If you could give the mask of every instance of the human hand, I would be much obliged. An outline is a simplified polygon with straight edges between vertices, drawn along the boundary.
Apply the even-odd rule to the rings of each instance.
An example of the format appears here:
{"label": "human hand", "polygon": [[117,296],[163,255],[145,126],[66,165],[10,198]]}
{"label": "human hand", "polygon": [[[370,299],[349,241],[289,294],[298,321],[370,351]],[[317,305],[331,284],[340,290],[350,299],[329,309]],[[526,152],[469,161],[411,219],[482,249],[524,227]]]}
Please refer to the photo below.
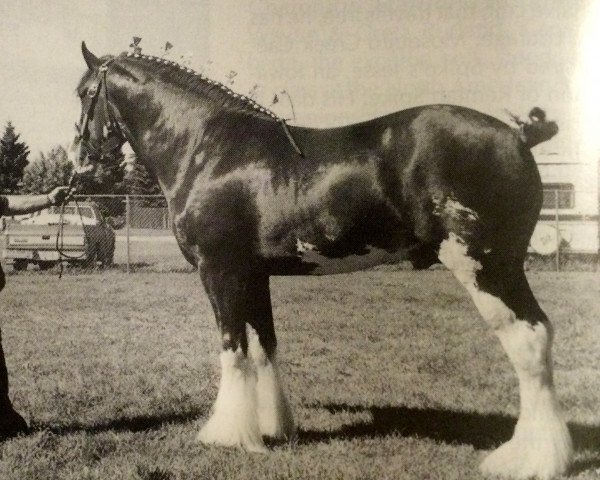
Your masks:
{"label": "human hand", "polygon": [[70,190],[69,192],[69,187],[63,186],[61,187],[57,187],[50,192],[47,196],[49,201],[51,205],[59,205],[65,203],[70,199],[71,195]]}

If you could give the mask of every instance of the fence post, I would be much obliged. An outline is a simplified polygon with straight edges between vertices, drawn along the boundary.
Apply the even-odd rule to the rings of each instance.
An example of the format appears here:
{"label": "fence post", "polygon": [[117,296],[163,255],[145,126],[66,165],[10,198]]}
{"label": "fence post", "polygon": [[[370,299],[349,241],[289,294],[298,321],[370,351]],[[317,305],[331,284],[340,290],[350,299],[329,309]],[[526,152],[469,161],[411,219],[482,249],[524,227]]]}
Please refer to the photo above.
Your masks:
{"label": "fence post", "polygon": [[560,251],[561,237],[559,227],[559,191],[555,189],[554,193],[555,201],[555,217],[556,239],[556,252],[555,256],[556,262],[556,271],[560,273]]}
{"label": "fence post", "polygon": [[130,196],[126,194],[126,253],[126,264],[127,274],[131,273],[130,272],[130,221],[131,217],[130,206]]}

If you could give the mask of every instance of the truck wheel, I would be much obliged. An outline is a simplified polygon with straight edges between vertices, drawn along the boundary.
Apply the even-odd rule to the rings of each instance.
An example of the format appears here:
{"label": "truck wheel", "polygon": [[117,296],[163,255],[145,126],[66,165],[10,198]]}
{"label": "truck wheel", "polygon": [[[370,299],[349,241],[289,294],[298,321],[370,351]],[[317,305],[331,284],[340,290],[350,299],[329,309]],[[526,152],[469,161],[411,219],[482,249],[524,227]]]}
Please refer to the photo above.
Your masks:
{"label": "truck wheel", "polygon": [[28,265],[28,261],[27,260],[19,259],[15,259],[13,262],[13,269],[16,271],[21,271],[26,270]]}
{"label": "truck wheel", "polygon": [[114,255],[115,254],[108,252],[110,253],[107,253],[106,257],[103,258],[102,263],[102,264],[104,268],[108,268],[112,266],[113,265]]}
{"label": "truck wheel", "polygon": [[96,267],[97,259],[97,249],[96,247],[92,247],[89,251],[88,255],[87,257],[83,263],[83,267],[86,268],[94,268]]}
{"label": "truck wheel", "polygon": [[41,271],[42,270],[47,270],[52,268],[56,263],[52,261],[41,261],[37,263]]}

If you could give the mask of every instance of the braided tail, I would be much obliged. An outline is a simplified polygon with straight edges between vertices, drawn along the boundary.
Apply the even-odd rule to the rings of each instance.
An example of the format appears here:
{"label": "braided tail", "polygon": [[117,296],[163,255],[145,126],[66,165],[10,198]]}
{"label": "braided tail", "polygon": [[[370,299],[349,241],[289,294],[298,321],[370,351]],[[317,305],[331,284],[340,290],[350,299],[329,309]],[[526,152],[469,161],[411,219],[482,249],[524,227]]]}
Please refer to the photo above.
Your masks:
{"label": "braided tail", "polygon": [[514,121],[520,126],[520,135],[522,140],[527,147],[531,148],[554,137],[559,132],[559,127],[555,121],[547,121],[545,111],[538,107],[534,107],[529,114],[529,121],[524,121],[512,115]]}

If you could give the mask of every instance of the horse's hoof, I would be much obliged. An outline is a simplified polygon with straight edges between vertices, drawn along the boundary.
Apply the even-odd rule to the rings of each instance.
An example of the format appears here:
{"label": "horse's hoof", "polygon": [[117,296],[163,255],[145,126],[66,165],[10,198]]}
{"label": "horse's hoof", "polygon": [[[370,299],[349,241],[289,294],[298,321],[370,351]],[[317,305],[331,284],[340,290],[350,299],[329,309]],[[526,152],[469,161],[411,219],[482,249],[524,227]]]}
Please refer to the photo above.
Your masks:
{"label": "horse's hoof", "polygon": [[264,444],[269,447],[273,447],[289,445],[293,445],[297,443],[298,439],[296,429],[290,433],[286,435],[275,435],[263,434],[262,437]]}
{"label": "horse's hoof", "polygon": [[257,429],[251,428],[247,428],[248,426],[229,423],[221,418],[212,416],[199,432],[197,436],[197,441],[205,444],[209,444],[227,447],[240,447],[249,452],[258,453],[267,453],[268,451]]}
{"label": "horse's hoof", "polygon": [[524,480],[534,478],[542,480],[548,480],[565,473],[569,466],[571,459],[571,446],[569,437],[551,439],[547,438],[543,440],[531,438],[527,439],[513,439],[504,444],[494,451],[482,462],[480,469],[484,475],[492,477],[500,477]]}
{"label": "horse's hoof", "polygon": [[258,453],[265,454],[269,452],[269,450],[261,438],[259,441],[237,440],[233,440],[229,438],[209,438],[203,430],[197,436],[197,441],[206,445],[212,445],[231,448],[240,448],[252,453]]}

